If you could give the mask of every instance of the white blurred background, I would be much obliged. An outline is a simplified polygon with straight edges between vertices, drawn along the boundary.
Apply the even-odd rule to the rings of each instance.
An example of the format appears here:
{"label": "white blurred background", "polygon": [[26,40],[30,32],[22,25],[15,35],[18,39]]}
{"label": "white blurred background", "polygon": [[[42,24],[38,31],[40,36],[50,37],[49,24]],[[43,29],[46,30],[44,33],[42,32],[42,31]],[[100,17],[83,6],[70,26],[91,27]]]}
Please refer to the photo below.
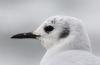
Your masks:
{"label": "white blurred background", "polygon": [[14,40],[10,39],[11,36],[17,33],[33,31],[47,18],[51,16],[58,15],[64,15],[73,16],[81,19],[84,23],[90,38],[92,45],[94,55],[95,53],[98,56],[100,56],[100,0],[0,0],[0,65],[39,65],[39,63],[46,50],[42,47],[39,41],[30,39],[26,40]]}

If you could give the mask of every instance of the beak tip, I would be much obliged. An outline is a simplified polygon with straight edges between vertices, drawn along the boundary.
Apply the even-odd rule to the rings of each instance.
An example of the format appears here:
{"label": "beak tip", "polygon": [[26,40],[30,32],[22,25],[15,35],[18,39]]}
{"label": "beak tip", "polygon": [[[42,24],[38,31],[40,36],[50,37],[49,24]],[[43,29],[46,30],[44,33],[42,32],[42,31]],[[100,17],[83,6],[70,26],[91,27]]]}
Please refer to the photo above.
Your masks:
{"label": "beak tip", "polygon": [[13,39],[13,37],[9,37],[12,39]]}
{"label": "beak tip", "polygon": [[10,37],[11,39],[15,39],[16,38],[15,34],[14,36]]}

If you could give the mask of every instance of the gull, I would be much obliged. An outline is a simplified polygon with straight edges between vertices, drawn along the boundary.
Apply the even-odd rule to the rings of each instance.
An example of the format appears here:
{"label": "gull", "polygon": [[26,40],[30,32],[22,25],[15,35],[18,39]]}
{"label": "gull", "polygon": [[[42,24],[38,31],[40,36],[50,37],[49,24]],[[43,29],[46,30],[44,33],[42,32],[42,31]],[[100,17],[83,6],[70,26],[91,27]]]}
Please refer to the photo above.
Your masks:
{"label": "gull", "polygon": [[40,63],[40,65],[100,65],[100,58],[96,56],[92,53],[91,44],[87,33],[84,28],[84,26],[81,21],[80,19],[74,17],[68,16],[53,16],[48,18],[35,30],[35,31],[27,33],[23,33],[17,34],[11,37],[13,39],[23,39],[30,38],[40,40],[42,45],[47,49],[45,50],[47,50]]}

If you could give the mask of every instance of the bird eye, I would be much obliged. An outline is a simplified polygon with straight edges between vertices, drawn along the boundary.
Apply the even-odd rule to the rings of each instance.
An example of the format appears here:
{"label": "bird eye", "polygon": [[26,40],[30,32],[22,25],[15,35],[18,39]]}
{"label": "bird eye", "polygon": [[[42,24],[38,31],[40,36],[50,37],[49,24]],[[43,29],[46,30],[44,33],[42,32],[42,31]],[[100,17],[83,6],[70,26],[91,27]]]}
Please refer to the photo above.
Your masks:
{"label": "bird eye", "polygon": [[53,26],[49,25],[50,26],[46,26],[44,29],[45,32],[49,33],[55,28]]}

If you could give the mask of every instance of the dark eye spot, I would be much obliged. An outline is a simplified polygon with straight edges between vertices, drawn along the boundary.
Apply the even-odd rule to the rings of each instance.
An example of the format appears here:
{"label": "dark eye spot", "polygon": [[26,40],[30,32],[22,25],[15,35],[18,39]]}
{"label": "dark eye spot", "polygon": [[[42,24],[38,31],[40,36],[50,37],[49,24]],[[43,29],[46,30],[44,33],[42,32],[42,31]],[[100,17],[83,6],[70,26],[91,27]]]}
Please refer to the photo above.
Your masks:
{"label": "dark eye spot", "polygon": [[50,25],[48,27],[47,25],[44,29],[45,32],[48,33],[49,33],[54,30],[54,27]]}

